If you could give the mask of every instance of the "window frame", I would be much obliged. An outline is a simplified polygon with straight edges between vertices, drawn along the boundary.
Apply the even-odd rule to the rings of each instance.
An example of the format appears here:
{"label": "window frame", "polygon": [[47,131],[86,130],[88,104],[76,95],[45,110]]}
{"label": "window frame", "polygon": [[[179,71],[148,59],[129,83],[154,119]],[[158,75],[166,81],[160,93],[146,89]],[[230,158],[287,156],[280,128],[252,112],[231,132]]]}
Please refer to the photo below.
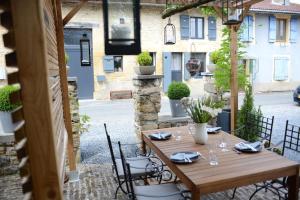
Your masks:
{"label": "window frame", "polygon": [[156,66],[156,52],[149,52],[149,53],[152,58],[152,66]]}
{"label": "window frame", "polygon": [[[272,78],[273,82],[288,82],[290,79],[290,73],[291,57],[288,55],[274,55],[273,58],[273,67]],[[287,60],[287,78],[284,80],[277,80],[275,77],[276,69],[275,60]]]}
{"label": "window frame", "polygon": [[[288,28],[288,20],[284,18],[276,18],[276,42],[287,42],[288,38],[288,32],[287,34]],[[278,32],[280,32],[280,21],[284,21],[285,22],[284,26],[285,30],[283,30],[284,32],[284,39],[278,38],[278,34],[279,36]]]}
{"label": "window frame", "polygon": [[[114,71],[112,72],[123,72],[123,56],[121,55],[114,55],[113,57],[114,67]],[[116,67],[116,63],[115,58],[116,58],[119,57],[121,58],[121,68],[120,66],[121,70],[122,71],[120,71],[115,70],[119,68]]]}
{"label": "window frame", "polygon": [[[205,21],[204,17],[198,17],[190,16],[189,23],[190,23],[189,26],[190,27],[189,30],[189,35],[190,39],[205,39],[205,34],[204,36],[205,32],[204,33],[205,25]],[[192,37],[191,34],[191,22],[192,20],[190,19],[195,19],[195,37]],[[202,20],[202,37],[199,37],[198,34],[198,28],[199,30],[198,24],[198,20]]]}

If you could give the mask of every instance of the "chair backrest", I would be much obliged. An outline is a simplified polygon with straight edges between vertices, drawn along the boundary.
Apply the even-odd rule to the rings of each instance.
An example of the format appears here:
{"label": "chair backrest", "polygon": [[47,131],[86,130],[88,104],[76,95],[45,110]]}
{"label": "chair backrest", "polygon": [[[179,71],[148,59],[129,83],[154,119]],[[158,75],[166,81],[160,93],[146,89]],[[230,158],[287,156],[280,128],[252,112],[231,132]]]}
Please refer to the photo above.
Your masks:
{"label": "chair backrest", "polygon": [[253,133],[259,138],[267,141],[268,142],[268,146],[266,147],[269,147],[271,143],[272,135],[274,120],[274,116],[271,117],[273,118],[264,117],[264,116],[251,113],[247,113],[246,119],[245,130],[245,131],[249,133]]}
{"label": "chair backrest", "polygon": [[289,123],[288,119],[286,122],[286,126],[284,140],[283,144],[282,155],[284,155],[286,149],[288,149],[298,153],[300,153],[300,127],[295,125],[289,124]]}
{"label": "chair backrest", "polygon": [[128,194],[129,199],[134,200],[136,199],[134,191],[132,175],[131,176],[130,164],[128,163],[127,162],[122,149],[122,146],[119,140],[118,143],[120,152],[121,162],[122,160],[122,165],[124,173],[124,179],[127,191],[127,196]]}
{"label": "chair backrest", "polygon": [[119,185],[121,184],[118,170],[116,163],[116,161],[112,145],[111,139],[109,134],[108,133],[106,123],[104,123],[104,127],[107,139],[110,152],[113,165],[115,170]]}

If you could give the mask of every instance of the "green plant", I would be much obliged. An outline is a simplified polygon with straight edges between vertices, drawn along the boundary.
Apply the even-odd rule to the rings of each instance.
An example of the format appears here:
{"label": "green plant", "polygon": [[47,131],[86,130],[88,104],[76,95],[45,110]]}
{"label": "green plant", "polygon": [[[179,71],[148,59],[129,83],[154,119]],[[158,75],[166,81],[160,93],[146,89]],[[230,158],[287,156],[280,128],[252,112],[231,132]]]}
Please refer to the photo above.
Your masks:
{"label": "green plant", "polygon": [[201,6],[203,7],[199,7],[199,11],[204,15],[209,16],[217,16],[216,10],[211,6]]}
{"label": "green plant", "polygon": [[19,106],[21,104],[19,103],[14,104],[10,103],[10,94],[20,89],[18,86],[7,85],[7,86],[2,87],[0,90],[0,111],[7,112],[9,112],[13,110]]}
{"label": "green plant", "polygon": [[[231,51],[230,44],[230,31],[227,27],[222,29],[222,40],[221,47],[217,52],[217,56],[218,54],[216,65],[216,69],[214,73],[215,82],[215,86],[218,93],[222,95],[225,92],[230,90],[231,65],[231,58],[230,51]],[[245,73],[243,64],[239,64],[238,67],[238,85],[239,89],[244,89],[244,88],[247,83],[247,78]],[[239,61],[243,58],[245,52],[241,50],[244,46],[242,42],[238,39],[238,49],[237,53]]]}
{"label": "green plant", "polygon": [[238,121],[237,126],[238,124],[238,129],[244,127],[240,133],[238,133],[239,137],[240,137],[245,140],[252,142],[257,141],[258,137],[259,129],[259,124],[253,126],[249,128],[246,127],[247,121],[248,121],[247,117],[249,114],[253,114],[255,118],[254,122],[260,123],[260,118],[262,117],[262,113],[260,107],[257,109],[255,108],[252,90],[252,86],[248,83],[245,88],[245,98],[244,96],[243,104],[238,114]]}
{"label": "green plant", "polygon": [[150,52],[143,52],[139,54],[137,58],[137,62],[138,62],[140,66],[151,66],[152,64],[152,58],[149,53]]}
{"label": "green plant", "polygon": [[87,115],[80,115],[80,120],[76,127],[79,133],[81,134],[85,132],[88,132],[90,127],[89,121],[90,123],[90,117]]}
{"label": "green plant", "polygon": [[179,82],[173,82],[169,85],[167,94],[169,98],[169,99],[178,100],[182,99],[184,97],[188,97],[190,94],[190,90],[186,83]]}
{"label": "green plant", "polygon": [[67,64],[69,61],[69,56],[66,52],[65,54],[65,63]]}
{"label": "green plant", "polygon": [[216,64],[218,62],[219,56],[219,51],[217,50],[210,53],[210,61],[214,64]]}

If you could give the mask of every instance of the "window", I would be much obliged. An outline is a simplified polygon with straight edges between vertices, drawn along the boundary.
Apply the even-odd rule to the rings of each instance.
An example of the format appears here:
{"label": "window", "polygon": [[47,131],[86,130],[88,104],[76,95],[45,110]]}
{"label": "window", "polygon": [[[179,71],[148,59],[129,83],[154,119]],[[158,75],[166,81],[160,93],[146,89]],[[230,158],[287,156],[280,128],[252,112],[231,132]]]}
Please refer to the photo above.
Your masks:
{"label": "window", "polygon": [[283,81],[288,79],[288,73],[289,63],[289,59],[286,57],[276,57],[278,58],[274,58],[274,80],[279,81]]}
{"label": "window", "polygon": [[113,56],[114,66],[114,72],[122,72],[123,70],[123,57],[121,56]]}
{"label": "window", "polygon": [[285,43],[286,39],[286,19],[276,19],[276,41],[284,41]]}
{"label": "window", "polygon": [[190,17],[190,38],[195,39],[204,39],[204,18],[200,17]]}
{"label": "window", "polygon": [[254,38],[253,33],[253,29],[254,25],[253,16],[249,15],[250,16],[245,16],[245,18],[244,19],[241,27],[242,31],[240,37],[241,41],[245,42],[249,42],[253,41]]}
{"label": "window", "polygon": [[149,52],[150,56],[152,57],[152,61],[151,65],[154,66],[156,66],[156,53],[154,52]]}

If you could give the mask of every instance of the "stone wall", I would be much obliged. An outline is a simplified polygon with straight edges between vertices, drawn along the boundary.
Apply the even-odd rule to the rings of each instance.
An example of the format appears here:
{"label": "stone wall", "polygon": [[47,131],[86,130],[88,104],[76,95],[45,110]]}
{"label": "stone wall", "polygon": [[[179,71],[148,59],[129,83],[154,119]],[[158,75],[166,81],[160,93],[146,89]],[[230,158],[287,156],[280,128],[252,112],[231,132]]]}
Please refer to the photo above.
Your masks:
{"label": "stone wall", "polygon": [[135,113],[135,130],[139,137],[141,131],[145,130],[158,129],[158,114],[160,110],[161,106],[161,87],[160,89],[161,79],[164,76],[158,75],[141,75],[133,79],[134,90],[133,93]]}
{"label": "stone wall", "polygon": [[80,160],[80,134],[79,130],[80,120],[79,110],[78,95],[77,82],[77,78],[75,77],[68,77],[68,88],[70,104],[70,108],[72,124],[73,138],[74,150],[76,161],[79,162]]}
{"label": "stone wall", "polygon": [[12,135],[7,135],[3,136],[4,135],[0,136],[0,176],[15,174],[18,172],[18,164],[19,164],[14,146],[14,136]]}

